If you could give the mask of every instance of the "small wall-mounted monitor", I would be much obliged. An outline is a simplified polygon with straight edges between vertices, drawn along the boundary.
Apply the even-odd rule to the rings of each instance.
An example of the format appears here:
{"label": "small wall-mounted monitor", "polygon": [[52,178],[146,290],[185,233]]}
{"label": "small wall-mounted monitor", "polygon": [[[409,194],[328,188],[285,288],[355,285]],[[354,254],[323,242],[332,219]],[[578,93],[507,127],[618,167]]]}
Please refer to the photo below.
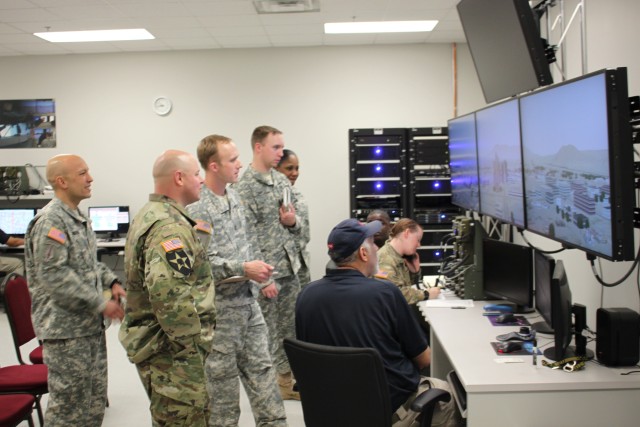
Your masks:
{"label": "small wall-mounted monitor", "polygon": [[522,164],[522,150],[521,152],[518,100],[514,99],[479,110],[475,114],[479,183],[480,205],[480,213],[491,216],[501,221],[521,228],[525,228],[525,217],[523,191]]}
{"label": "small wall-mounted monitor", "polygon": [[98,207],[89,207],[88,212],[92,225],[93,231],[98,234],[105,234],[111,237],[119,237],[119,236],[127,233],[129,229],[130,218],[128,206],[102,206]]}
{"label": "small wall-mounted monitor", "polygon": [[466,115],[448,120],[451,181],[452,203],[464,209],[476,211],[479,211],[480,205],[478,181],[478,164],[476,136],[475,113]]}
{"label": "small wall-mounted monitor", "polygon": [[543,44],[534,15],[528,0],[463,0],[458,3],[457,8],[485,99],[489,103],[535,89],[540,86],[551,84],[553,80]]}
{"label": "small wall-mounted monitor", "polygon": [[520,97],[520,104],[527,225],[527,229],[563,243],[568,247],[581,249],[591,254],[615,261],[632,260],[634,256],[633,210],[635,203],[633,184],[633,145],[631,139],[626,68],[603,70]]}
{"label": "small wall-mounted monitor", "polygon": [[10,236],[23,237],[26,233],[28,225],[35,215],[35,209],[31,208],[2,208],[0,211],[0,229]]}
{"label": "small wall-mounted monitor", "polygon": [[507,301],[516,305],[516,312],[520,313],[531,312],[533,308],[533,270],[532,250],[530,247],[484,237],[482,245],[483,273],[483,291],[487,297]]}

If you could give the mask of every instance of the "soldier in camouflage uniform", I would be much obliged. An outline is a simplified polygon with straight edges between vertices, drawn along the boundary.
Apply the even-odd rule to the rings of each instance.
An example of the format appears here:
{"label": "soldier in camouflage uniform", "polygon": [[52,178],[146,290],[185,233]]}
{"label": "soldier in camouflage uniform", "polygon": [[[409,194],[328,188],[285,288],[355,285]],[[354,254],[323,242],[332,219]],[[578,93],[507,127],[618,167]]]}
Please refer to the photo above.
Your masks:
{"label": "soldier in camouflage uniform", "polygon": [[135,363],[144,387],[150,399],[150,409],[154,426],[206,426],[208,418],[208,399],[204,369],[204,361],[209,352],[215,324],[214,291],[210,266],[200,238],[210,237],[210,228],[200,227],[186,213],[185,206],[198,200],[202,181],[197,162],[193,156],[181,151],[170,150],[163,153],[156,161],[153,168],[155,191],[132,222],[125,246],[125,271],[128,287],[128,298],[124,320],[121,326],[119,337],[131,362]]}
{"label": "soldier in camouflage uniform", "polygon": [[420,301],[438,296],[440,288],[434,287],[427,291],[414,288],[413,285],[418,284],[421,279],[420,261],[417,249],[420,245],[423,233],[422,227],[413,220],[404,217],[395,223],[390,232],[390,238],[378,252],[379,271],[376,276],[390,281],[399,287],[409,305],[414,305]]}
{"label": "soldier in camouflage uniform", "polygon": [[[91,196],[91,184],[93,180],[83,159],[73,155],[58,155],[49,160],[46,169],[46,176],[55,193],[54,199],[30,222],[26,235],[25,257],[32,303],[32,317],[37,336],[44,342],[44,362],[48,367],[48,380],[49,400],[44,422],[48,427],[65,426],[102,426],[107,396],[107,357],[103,318],[122,319],[123,313],[119,300],[126,295],[116,275],[97,259],[96,239],[89,220],[78,208],[79,202]],[[105,301],[102,293],[111,288],[112,300]]]}
{"label": "soldier in camouflage uniform", "polygon": [[212,238],[207,250],[216,288],[217,323],[211,351],[205,363],[210,399],[210,426],[237,426],[240,417],[238,376],[240,377],[251,404],[257,427],[286,426],[286,415],[283,403],[278,391],[275,372],[269,352],[268,331],[260,308],[256,300],[258,289],[268,283],[274,268],[260,259],[247,238],[244,211],[236,193],[232,188],[226,188],[227,184],[237,182],[241,164],[236,146],[229,138],[218,135],[210,135],[200,142],[197,150],[200,163],[205,172],[205,184],[201,191],[201,200],[187,207],[191,216],[197,221],[203,221],[212,226]]}
{"label": "soldier in camouflage uniform", "polygon": [[248,235],[255,247],[260,249],[264,261],[274,266],[275,290],[270,286],[262,289],[258,299],[269,330],[270,351],[278,373],[278,381],[283,399],[299,399],[299,393],[293,390],[293,381],[290,367],[283,346],[283,339],[287,337],[295,338],[294,308],[300,285],[296,275],[300,267],[297,240],[300,229],[300,224],[294,208],[296,201],[294,196],[286,207],[283,202],[285,193],[291,194],[291,186],[287,178],[274,169],[282,157],[284,145],[282,133],[277,129],[267,126],[260,126],[254,130],[251,141],[253,152],[253,159],[247,170],[235,186],[245,209]]}
{"label": "soldier in camouflage uniform", "polygon": [[276,169],[287,177],[291,183],[293,196],[296,201],[294,208],[295,208],[296,214],[300,221],[301,230],[297,241],[299,250],[301,266],[297,274],[301,289],[311,281],[310,274],[310,255],[307,246],[310,240],[310,231],[309,210],[305,199],[295,184],[299,176],[299,160],[296,154],[292,150],[284,149],[282,157]]}

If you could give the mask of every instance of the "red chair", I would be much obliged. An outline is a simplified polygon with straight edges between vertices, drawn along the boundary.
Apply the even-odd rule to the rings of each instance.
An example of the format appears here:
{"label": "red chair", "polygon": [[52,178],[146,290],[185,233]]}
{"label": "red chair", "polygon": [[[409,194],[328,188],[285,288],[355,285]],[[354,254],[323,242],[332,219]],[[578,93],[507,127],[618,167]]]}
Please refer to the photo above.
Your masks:
{"label": "red chair", "polygon": [[[15,275],[8,280],[5,286],[4,296],[5,306],[13,337],[14,345],[18,360],[20,364],[25,364],[22,356],[21,347],[35,339],[36,335],[33,326],[31,316],[31,300],[26,279],[23,276]],[[29,359],[32,364],[43,364],[43,348],[41,342],[36,348],[29,353]]]}
{"label": "red chair", "polygon": [[4,367],[0,367],[0,395],[23,394],[31,395],[35,400],[35,406],[37,411],[40,424],[42,427],[44,420],[40,400],[42,395],[48,393],[48,386],[47,377],[48,373],[47,366],[42,363],[37,365],[15,365]]}
{"label": "red chair", "polygon": [[32,411],[35,400],[34,396],[27,394],[11,394],[9,395],[0,395],[0,427],[16,427],[24,420],[28,421],[29,427],[34,427],[32,416]]}

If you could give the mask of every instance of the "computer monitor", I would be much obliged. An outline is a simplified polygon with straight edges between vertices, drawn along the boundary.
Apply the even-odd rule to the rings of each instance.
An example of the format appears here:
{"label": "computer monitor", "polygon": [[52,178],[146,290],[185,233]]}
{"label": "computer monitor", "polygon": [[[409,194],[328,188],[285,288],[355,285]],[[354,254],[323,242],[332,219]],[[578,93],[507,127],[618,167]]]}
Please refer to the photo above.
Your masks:
{"label": "computer monitor", "polygon": [[480,213],[494,217],[501,221],[521,228],[525,228],[525,218],[523,192],[522,161],[519,120],[518,100],[514,99],[476,111],[475,116],[478,159],[480,206]]}
{"label": "computer monitor", "polygon": [[448,121],[451,181],[451,202],[455,205],[468,210],[479,211],[480,203],[478,181],[478,164],[476,138],[475,113],[471,113]]}
{"label": "computer monitor", "polygon": [[575,355],[575,348],[570,347],[573,335],[572,308],[572,295],[569,286],[566,272],[562,260],[557,260],[555,266],[551,284],[552,325],[554,332],[554,347],[548,348],[544,350],[544,356],[549,359],[556,361]]}
{"label": "computer monitor", "polygon": [[458,13],[478,76],[485,99],[489,103],[549,84],[553,81],[543,42],[541,38],[535,17],[528,0],[461,0],[457,6]]}
{"label": "computer monitor", "polygon": [[483,269],[483,291],[487,297],[502,300],[513,303],[516,307],[514,311],[519,314],[533,311],[533,290],[532,251],[530,247],[484,237],[482,247]]}
{"label": "computer monitor", "polygon": [[559,242],[570,248],[578,248],[596,256],[615,261],[631,260],[635,257],[633,223],[633,210],[635,203],[633,184],[633,145],[631,139],[626,68],[603,70],[520,97],[520,108],[523,152],[527,229]]}
{"label": "computer monitor", "polygon": [[6,234],[18,237],[23,237],[26,233],[28,225],[35,215],[35,209],[31,208],[4,208],[0,210],[0,227]]}
{"label": "computer monitor", "polygon": [[101,206],[97,207],[89,207],[88,211],[92,224],[92,229],[98,234],[106,234],[110,237],[117,237],[128,232],[130,219],[128,206]]}
{"label": "computer monitor", "polygon": [[532,324],[531,328],[539,333],[553,334],[552,319],[551,284],[555,266],[555,259],[552,257],[539,251],[534,251],[534,281],[535,307],[541,316],[543,320]]}

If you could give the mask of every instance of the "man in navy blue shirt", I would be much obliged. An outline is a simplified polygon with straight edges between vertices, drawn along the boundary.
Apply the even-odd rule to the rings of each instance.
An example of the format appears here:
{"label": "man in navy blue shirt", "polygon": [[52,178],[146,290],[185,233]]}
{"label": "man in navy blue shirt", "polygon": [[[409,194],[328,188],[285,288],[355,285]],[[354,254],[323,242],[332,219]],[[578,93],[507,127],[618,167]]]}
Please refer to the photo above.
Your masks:
{"label": "man in navy blue shirt", "polygon": [[[325,277],[308,285],[299,295],[296,306],[296,333],[298,339],[318,344],[353,347],[370,347],[379,350],[385,368],[393,412],[393,427],[419,425],[418,414],[408,409],[417,394],[431,387],[449,389],[448,384],[441,380],[420,376],[420,370],[430,365],[431,352],[426,339],[399,289],[390,282],[370,278],[378,271],[377,249],[372,236],[381,229],[381,222],[375,221],[365,224],[353,219],[343,221],[333,228],[328,239],[328,253],[337,268],[328,270]],[[458,426],[459,420],[453,400],[447,403],[439,403],[433,418],[433,426]]]}

